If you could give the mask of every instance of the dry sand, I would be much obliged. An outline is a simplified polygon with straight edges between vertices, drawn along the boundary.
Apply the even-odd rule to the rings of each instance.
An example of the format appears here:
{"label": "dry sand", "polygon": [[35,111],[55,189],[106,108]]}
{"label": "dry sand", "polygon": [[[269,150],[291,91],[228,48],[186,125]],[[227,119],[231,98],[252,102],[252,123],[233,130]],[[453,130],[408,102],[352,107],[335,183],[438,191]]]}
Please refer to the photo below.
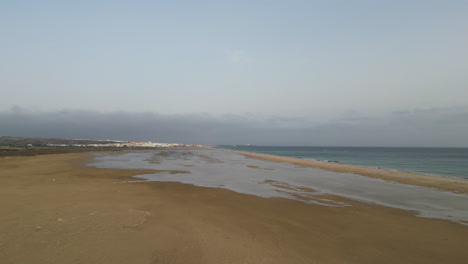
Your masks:
{"label": "dry sand", "polygon": [[0,158],[0,195],[1,203],[0,228],[0,263],[217,263],[421,263],[468,263],[468,252],[465,245],[468,238],[468,227],[448,221],[415,217],[408,212],[351,201],[352,207],[330,207],[306,204],[289,199],[266,199],[237,193],[223,189],[197,187],[178,183],[158,182],[113,183],[132,180],[131,176],[154,171],[101,169],[82,166],[91,156],[84,154],[63,154],[31,157]]}

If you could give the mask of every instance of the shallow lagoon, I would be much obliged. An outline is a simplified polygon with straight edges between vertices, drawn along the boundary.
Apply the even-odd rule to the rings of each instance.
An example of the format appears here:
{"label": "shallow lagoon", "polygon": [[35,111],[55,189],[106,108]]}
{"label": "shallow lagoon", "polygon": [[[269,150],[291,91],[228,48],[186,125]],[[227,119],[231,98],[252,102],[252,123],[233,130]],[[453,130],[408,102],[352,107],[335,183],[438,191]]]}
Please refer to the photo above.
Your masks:
{"label": "shallow lagoon", "polygon": [[223,188],[242,193],[268,198],[277,197],[293,199],[326,206],[349,206],[344,203],[323,198],[323,194],[332,194],[364,202],[388,206],[417,212],[418,216],[445,219],[462,223],[468,221],[468,195],[459,194],[422,187],[402,184],[348,173],[338,173],[315,168],[301,167],[288,163],[280,163],[250,158],[236,153],[219,150],[199,149],[179,149],[175,150],[162,150],[139,152],[127,152],[123,154],[100,155],[96,156],[95,162],[88,165],[103,168],[136,169],[147,169],[177,171],[185,171],[189,173],[177,173],[163,172],[152,174],[139,175],[138,178],[154,181],[163,181],[178,182],[207,187]]}

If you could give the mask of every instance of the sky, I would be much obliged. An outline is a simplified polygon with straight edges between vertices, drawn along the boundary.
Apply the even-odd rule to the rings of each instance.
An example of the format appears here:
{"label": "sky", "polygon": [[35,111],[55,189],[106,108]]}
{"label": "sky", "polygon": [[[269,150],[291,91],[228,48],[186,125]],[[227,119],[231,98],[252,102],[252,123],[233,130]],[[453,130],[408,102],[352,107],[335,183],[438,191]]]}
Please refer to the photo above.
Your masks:
{"label": "sky", "polygon": [[0,135],[12,136],[140,140],[209,144],[307,145],[326,146],[435,146],[468,147],[468,1],[395,0],[259,1],[117,1],[17,1],[0,2]]}

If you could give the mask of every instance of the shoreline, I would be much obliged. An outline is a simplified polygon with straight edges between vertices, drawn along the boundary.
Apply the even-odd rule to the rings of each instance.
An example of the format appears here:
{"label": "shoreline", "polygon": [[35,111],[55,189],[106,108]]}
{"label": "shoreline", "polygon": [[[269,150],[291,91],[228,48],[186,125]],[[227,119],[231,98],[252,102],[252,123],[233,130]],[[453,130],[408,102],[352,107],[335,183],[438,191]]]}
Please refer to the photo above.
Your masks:
{"label": "shoreline", "polygon": [[142,153],[127,155],[96,157],[97,162],[89,165],[101,168],[146,169],[185,171],[190,174],[171,173],[163,173],[143,175],[138,177],[151,181],[162,182],[176,182],[190,184],[197,186],[220,188],[264,198],[286,198],[319,205],[330,206],[347,206],[347,203],[334,198],[340,197],[371,204],[376,204],[409,211],[420,217],[435,218],[448,220],[466,225],[468,224],[468,195],[405,184],[368,177],[350,173],[338,173],[317,168],[298,166],[291,163],[280,163],[247,157],[238,153],[207,149],[192,149]]}
{"label": "shoreline", "polygon": [[237,153],[248,157],[277,162],[283,162],[305,167],[312,167],[340,173],[351,173],[363,176],[412,185],[431,188],[463,194],[468,194],[468,179],[454,178],[433,175],[421,174],[416,173],[399,171],[345,164],[295,158],[258,153],[233,150],[227,149],[206,147],[209,149],[219,150]]}
{"label": "shoreline", "polygon": [[[81,153],[18,157],[11,159],[0,159],[0,198],[3,202],[4,214],[0,214],[1,250],[0,257],[4,263],[103,263],[192,263],[273,263],[360,263],[465,263],[468,257],[464,244],[468,235],[468,227],[450,221],[417,217],[407,211],[348,200],[353,206],[339,207],[321,206],[283,198],[262,198],[219,188],[205,188],[182,183],[138,181],[137,174],[158,172],[153,170],[106,169],[84,166],[94,155]],[[132,183],[113,184],[131,179]]]}

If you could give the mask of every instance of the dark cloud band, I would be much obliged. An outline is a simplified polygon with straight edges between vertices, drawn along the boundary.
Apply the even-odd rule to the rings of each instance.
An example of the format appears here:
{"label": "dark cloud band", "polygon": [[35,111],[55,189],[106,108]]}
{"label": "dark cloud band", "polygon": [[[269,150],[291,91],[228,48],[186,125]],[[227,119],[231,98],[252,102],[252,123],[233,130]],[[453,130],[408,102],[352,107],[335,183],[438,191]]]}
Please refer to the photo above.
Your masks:
{"label": "dark cloud band", "polygon": [[468,108],[441,109],[430,111],[403,111],[380,118],[361,116],[354,112],[352,118],[346,117],[339,120],[318,123],[304,118],[298,118],[271,116],[237,115],[223,115],[219,116],[204,114],[174,115],[164,115],[147,112],[136,113],[130,112],[102,112],[79,110],[67,110],[52,112],[33,112],[16,107],[8,111],[0,112],[0,135],[9,136],[61,138],[111,139],[122,140],[185,143],[192,143],[209,145],[224,144],[290,145],[329,146],[441,146],[468,147]]}

